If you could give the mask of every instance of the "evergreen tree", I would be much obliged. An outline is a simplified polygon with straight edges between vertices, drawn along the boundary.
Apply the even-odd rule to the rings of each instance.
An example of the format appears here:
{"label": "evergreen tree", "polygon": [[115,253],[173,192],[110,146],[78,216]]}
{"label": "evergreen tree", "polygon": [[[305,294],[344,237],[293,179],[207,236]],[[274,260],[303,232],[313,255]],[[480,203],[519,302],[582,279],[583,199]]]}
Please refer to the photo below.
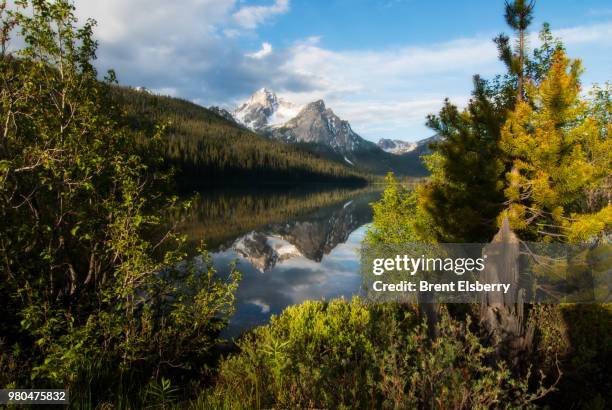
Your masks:
{"label": "evergreen tree", "polygon": [[473,95],[463,112],[447,101],[438,115],[429,115],[427,123],[441,138],[434,146],[437,155],[428,162],[435,168],[431,179],[421,190],[422,195],[418,202],[430,216],[434,223],[437,240],[449,242],[482,242],[490,240],[497,227],[497,217],[504,208],[506,199],[504,195],[505,175],[513,166],[506,152],[500,148],[501,129],[515,104],[524,100],[524,88],[529,74],[531,82],[539,83],[550,68],[555,51],[564,49],[561,41],[552,37],[549,26],[545,24],[540,34],[542,45],[534,50],[531,58],[527,58],[525,38],[526,31],[532,19],[534,2],[515,1],[514,3],[506,3],[505,14],[508,24],[516,30],[518,47],[515,53],[511,50],[509,37],[502,35],[494,39],[499,49],[499,58],[506,63],[509,72],[488,82],[475,75]]}
{"label": "evergreen tree", "polygon": [[527,60],[525,70],[529,79],[537,84],[541,82],[549,71],[553,61],[554,54],[558,51],[565,51],[565,48],[562,42],[559,38],[553,37],[549,23],[544,23],[543,26],[538,35],[541,45],[533,50],[533,56]]}
{"label": "evergreen tree", "polygon": [[612,144],[608,136],[612,126],[608,118],[612,115],[609,90],[596,89],[593,100],[585,101],[580,94],[581,90],[579,78],[582,69],[580,61],[568,59],[562,51],[556,51],[550,70],[540,84],[528,83],[526,89],[530,103],[520,102],[510,114],[502,130],[501,148],[512,160],[513,170],[507,174],[508,184],[505,193],[510,205],[507,213],[514,228],[522,232],[523,237],[560,241],[585,241],[604,233],[612,225],[612,206],[610,202],[610,195],[612,160]]}
{"label": "evergreen tree", "polygon": [[533,10],[535,5],[535,1],[515,0],[512,2],[505,1],[505,19],[508,25],[515,31],[517,38],[517,43],[516,50],[513,51],[510,45],[510,39],[505,35],[501,34],[495,40],[499,50],[500,59],[505,63],[510,74],[516,77],[517,81],[516,97],[518,102],[523,100],[525,79],[527,61],[526,56],[526,36],[527,30],[533,18]]}
{"label": "evergreen tree", "polygon": [[203,107],[181,99],[156,95],[123,87],[113,87],[112,92],[113,99],[126,113],[131,129],[138,132],[153,133],[158,123],[167,124],[162,155],[167,163],[175,166],[179,183],[190,188],[215,184],[240,183],[247,184],[269,182],[294,184],[307,180],[311,182],[322,182],[363,183],[369,177],[367,173],[333,161],[323,158],[294,145],[272,140],[243,128]]}
{"label": "evergreen tree", "polygon": [[462,112],[448,101],[437,116],[429,115],[427,124],[441,136],[441,141],[434,145],[436,153],[435,161],[430,161],[434,168],[432,178],[421,191],[422,197],[419,202],[430,216],[435,226],[437,240],[445,242],[478,242],[488,240],[494,234],[496,218],[503,206],[503,185],[504,161],[498,146],[500,135],[500,129],[505,119],[507,107],[503,98],[499,98],[500,90],[490,86],[477,75],[474,80],[475,89],[466,109]]}

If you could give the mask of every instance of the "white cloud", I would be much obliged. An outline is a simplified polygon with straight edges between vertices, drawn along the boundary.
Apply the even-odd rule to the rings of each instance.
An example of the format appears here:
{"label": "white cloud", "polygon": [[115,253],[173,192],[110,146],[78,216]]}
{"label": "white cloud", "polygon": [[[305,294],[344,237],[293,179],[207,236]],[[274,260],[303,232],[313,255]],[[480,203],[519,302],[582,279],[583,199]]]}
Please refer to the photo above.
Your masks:
{"label": "white cloud", "polygon": [[[180,5],[164,0],[107,0],[103,1],[76,0],[76,9],[80,21],[93,16],[98,22],[94,35],[100,42],[98,65],[102,72],[109,68],[115,69],[122,83],[137,86],[144,86],[153,90],[163,90],[188,99],[201,101],[207,104],[220,104],[246,89],[259,87],[266,71],[265,66],[254,64],[261,59],[247,57],[241,48],[240,39],[243,35],[253,36],[253,27],[272,16],[288,11],[289,1],[277,1],[269,7],[246,6],[240,0],[183,0]],[[275,85],[297,84],[301,81],[295,76],[289,79],[278,74]],[[273,46],[265,44],[260,53],[254,53],[256,57],[264,57]],[[244,20],[236,21],[235,15],[242,16]]]}
{"label": "white cloud", "polygon": [[452,101],[462,106],[468,101],[473,73],[491,75],[502,70],[495,47],[489,37],[456,40],[426,47],[403,47],[398,49],[333,51],[325,48],[316,40],[303,41],[295,44],[286,51],[286,57],[281,69],[288,73],[298,73],[309,80],[310,90],[284,90],[283,97],[301,104],[321,98],[340,116],[350,121],[355,131],[374,141],[383,136],[413,140],[428,137],[430,132],[424,126],[426,114],[438,112],[445,97],[451,97]]}
{"label": "white cloud", "polygon": [[289,0],[276,0],[271,6],[245,6],[241,8],[233,14],[234,21],[243,28],[252,29],[265,22],[272,17],[281,14],[286,13],[289,9]]}
{"label": "white cloud", "polygon": [[560,37],[567,44],[574,45],[599,41],[609,44],[609,41],[612,37],[612,23],[601,23],[587,26],[580,26],[558,30],[554,30],[554,34]]}
{"label": "white cloud", "polygon": [[[351,124],[354,129],[366,136],[376,139],[382,136],[393,136],[408,140],[417,140],[428,136],[418,133],[419,131],[412,128],[413,125],[421,126],[425,121],[426,116],[439,110],[445,97],[441,92],[437,97],[429,98],[415,97],[409,100],[402,99],[394,100],[370,100],[350,102],[337,101],[332,108],[343,117],[352,119]],[[455,95],[450,97],[451,101],[461,106],[469,99],[469,95]]]}
{"label": "white cloud", "polygon": [[261,59],[271,54],[273,50],[273,48],[271,44],[267,42],[263,42],[260,50],[256,52],[247,54],[247,58],[248,57],[256,59]]}
{"label": "white cloud", "polygon": [[93,16],[99,22],[96,34],[101,41],[112,43],[129,40],[136,42],[143,41],[153,44],[167,43],[182,37],[196,39],[202,36],[210,36],[219,26],[227,24],[231,11],[235,8],[236,0],[183,0],[180,5],[164,0],[108,0],[102,1],[76,0],[76,7],[77,13],[81,19]]}
{"label": "white cloud", "polygon": [[[424,126],[426,115],[438,111],[446,97],[459,106],[465,105],[470,97],[473,75],[477,73],[489,78],[506,70],[498,60],[497,51],[491,35],[454,40],[445,43],[431,44],[426,47],[403,47],[385,50],[355,50],[333,51],[321,46],[319,39],[298,42],[287,51],[287,58],[282,69],[309,78],[312,89],[305,92],[293,92],[288,89],[284,96],[299,103],[304,103],[322,98],[342,117],[350,121],[357,132],[374,140],[382,136],[413,140],[426,137],[429,131]],[[553,34],[562,38],[571,56],[580,56],[587,60],[594,52],[591,47],[608,48],[612,47],[607,40],[612,37],[612,22],[553,30]],[[597,70],[607,70],[585,61],[587,69],[591,68],[592,77],[602,76]],[[538,46],[537,33],[533,32],[529,43],[533,47]],[[608,65],[607,80],[612,73]],[[600,61],[606,57],[598,56]]]}
{"label": "white cloud", "polygon": [[[321,98],[340,116],[350,121],[355,131],[371,139],[390,137],[411,140],[426,137],[430,131],[424,127],[425,115],[439,110],[445,97],[450,96],[454,102],[463,105],[469,98],[472,74],[478,73],[490,77],[505,70],[498,61],[495,47],[491,39],[496,33],[419,46],[406,45],[383,49],[355,49],[333,50],[326,47],[322,38],[315,36],[307,37],[283,48],[272,42],[262,42],[260,50],[245,52],[242,39],[258,39],[256,28],[289,10],[289,0],[259,0],[265,5],[247,5],[240,0],[183,0],[180,6],[166,0],[75,0],[80,19],[94,16],[99,22],[95,32],[100,41],[99,64],[100,69],[115,68],[122,83],[147,88],[193,100],[205,105],[233,105],[257,89],[266,86],[287,98],[301,104]],[[554,34],[562,37],[571,56],[582,57],[587,71],[587,82],[610,80],[612,22],[599,23],[555,30]],[[535,28],[531,38],[531,47],[537,44]]]}

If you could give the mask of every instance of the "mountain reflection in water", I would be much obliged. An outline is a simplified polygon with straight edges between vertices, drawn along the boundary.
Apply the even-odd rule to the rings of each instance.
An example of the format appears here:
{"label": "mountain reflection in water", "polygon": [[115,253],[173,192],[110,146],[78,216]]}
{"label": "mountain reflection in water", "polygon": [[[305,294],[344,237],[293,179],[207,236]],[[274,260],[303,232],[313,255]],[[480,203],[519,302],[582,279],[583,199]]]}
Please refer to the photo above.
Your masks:
{"label": "mountain reflection in water", "polygon": [[180,229],[188,235],[189,242],[194,246],[201,240],[205,241],[220,275],[227,275],[231,261],[238,260],[238,269],[243,276],[237,293],[236,311],[226,336],[234,336],[247,329],[267,322],[270,315],[279,313],[287,306],[307,300],[318,300],[341,296],[349,297],[359,292],[361,284],[358,252],[368,224],[372,218],[370,203],[380,198],[380,192],[372,188],[352,190],[344,188],[319,191],[259,192],[218,192],[198,197],[188,214],[181,216]]}

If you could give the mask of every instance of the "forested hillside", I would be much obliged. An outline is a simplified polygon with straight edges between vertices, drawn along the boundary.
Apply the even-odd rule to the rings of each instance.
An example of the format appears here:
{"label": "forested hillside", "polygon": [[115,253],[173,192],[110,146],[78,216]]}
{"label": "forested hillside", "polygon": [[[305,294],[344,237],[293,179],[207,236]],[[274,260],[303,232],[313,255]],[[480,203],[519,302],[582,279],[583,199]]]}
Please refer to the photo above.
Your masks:
{"label": "forested hillside", "polygon": [[[354,166],[366,172],[378,175],[384,175],[389,172],[404,176],[419,177],[429,175],[428,171],[419,156],[428,153],[427,147],[400,155],[396,155],[388,153],[382,150],[375,144],[367,141],[368,144],[352,154],[353,158],[352,162]],[[328,147],[323,145],[317,144],[302,143],[297,145],[305,150],[340,163],[345,161],[342,155],[338,154]]]}
{"label": "forested hillside", "polygon": [[256,183],[336,182],[353,183],[365,182],[368,174],[331,161],[297,147],[271,140],[240,127],[224,118],[205,108],[184,100],[163,96],[154,95],[147,92],[123,87],[115,87],[113,91],[115,98],[126,113],[131,128],[142,131],[151,131],[161,124],[167,126],[165,137],[167,142],[164,149],[166,159],[178,169],[179,183],[192,186],[222,183]]}

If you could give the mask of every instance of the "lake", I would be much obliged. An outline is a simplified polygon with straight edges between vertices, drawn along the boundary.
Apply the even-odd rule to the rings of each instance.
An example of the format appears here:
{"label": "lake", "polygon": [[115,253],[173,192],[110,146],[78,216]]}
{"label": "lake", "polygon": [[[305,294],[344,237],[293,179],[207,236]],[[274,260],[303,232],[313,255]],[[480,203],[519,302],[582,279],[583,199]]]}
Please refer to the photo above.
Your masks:
{"label": "lake", "polygon": [[371,204],[381,196],[380,190],[374,187],[354,188],[323,186],[288,190],[265,189],[257,191],[216,189],[212,192],[202,193],[195,197],[192,208],[180,218],[179,230],[187,235],[189,244],[193,249],[204,239],[219,275],[227,275],[231,261],[238,261],[237,267],[243,276],[236,297],[236,310],[225,336],[235,336],[252,327],[267,323],[271,315],[280,313],[285,307],[308,300],[319,300],[343,296],[347,298],[360,292],[361,280],[358,250],[372,217]]}

